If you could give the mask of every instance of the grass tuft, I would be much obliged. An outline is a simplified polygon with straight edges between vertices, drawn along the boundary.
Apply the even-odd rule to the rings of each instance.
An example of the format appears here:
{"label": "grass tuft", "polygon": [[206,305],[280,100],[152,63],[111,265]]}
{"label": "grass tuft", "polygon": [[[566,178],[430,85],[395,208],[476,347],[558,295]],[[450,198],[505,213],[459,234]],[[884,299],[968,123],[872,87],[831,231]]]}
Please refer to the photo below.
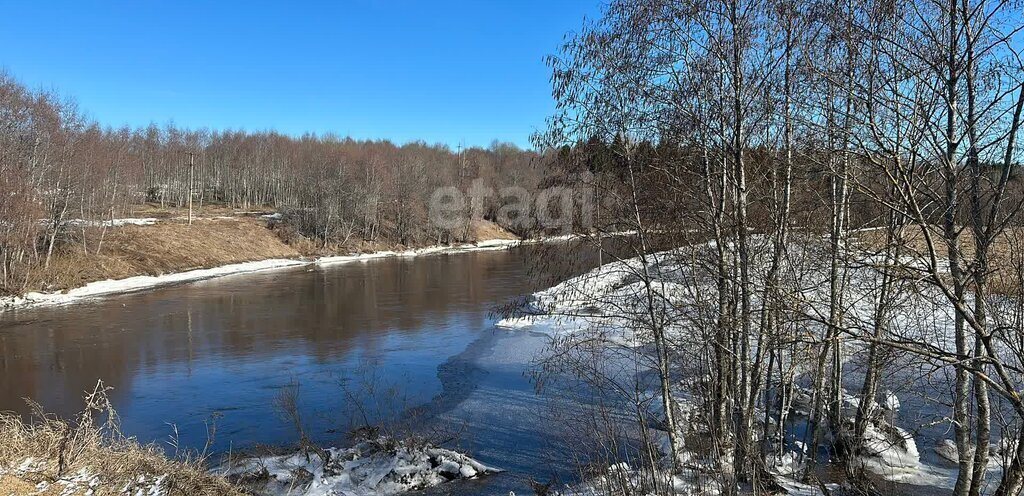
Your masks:
{"label": "grass tuft", "polygon": [[33,404],[33,413],[28,421],[13,413],[0,413],[0,494],[39,494],[43,495],[108,494],[149,494],[214,496],[242,494],[226,480],[208,471],[204,454],[189,452],[174,459],[168,458],[160,447],[154,444],[143,445],[121,433],[117,414],[110,404],[108,396],[109,389],[100,382],[85,397],[85,408],[74,419],[66,420],[43,413],[39,404]]}

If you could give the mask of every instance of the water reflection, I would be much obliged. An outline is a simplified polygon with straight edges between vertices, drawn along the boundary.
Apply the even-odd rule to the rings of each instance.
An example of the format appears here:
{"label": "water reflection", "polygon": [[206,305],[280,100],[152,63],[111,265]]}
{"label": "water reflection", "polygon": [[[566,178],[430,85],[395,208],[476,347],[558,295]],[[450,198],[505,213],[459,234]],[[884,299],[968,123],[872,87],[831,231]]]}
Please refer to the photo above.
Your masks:
{"label": "water reflection", "polygon": [[528,259],[538,256],[534,247],[515,250],[380,260],[313,269],[301,268],[230,277],[62,307],[22,310],[0,314],[0,410],[28,411],[23,398],[33,398],[50,411],[67,416],[80,409],[81,395],[101,378],[114,388],[113,400],[125,421],[125,431],[146,440],[162,439],[171,432],[167,423],[176,424],[185,445],[200,446],[207,435],[203,422],[215,411],[220,411],[218,447],[283,442],[291,438],[289,427],[276,419],[271,404],[277,390],[294,380],[302,384],[300,403],[315,432],[326,433],[346,405],[338,383],[358,370],[371,369],[382,381],[403,384],[410,404],[422,403],[440,391],[436,367],[462,350],[482,332],[491,332],[489,310],[513,296],[535,290],[543,281],[529,276]]}

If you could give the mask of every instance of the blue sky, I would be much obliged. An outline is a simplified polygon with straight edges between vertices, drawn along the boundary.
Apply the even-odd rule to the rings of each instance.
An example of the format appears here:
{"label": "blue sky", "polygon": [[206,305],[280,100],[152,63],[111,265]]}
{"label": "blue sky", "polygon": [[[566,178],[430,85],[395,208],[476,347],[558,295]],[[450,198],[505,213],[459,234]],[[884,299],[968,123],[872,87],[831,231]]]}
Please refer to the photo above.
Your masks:
{"label": "blue sky", "polygon": [[423,140],[429,143],[488,145],[494,138],[527,146],[529,136],[554,108],[544,56],[556,52],[566,32],[580,29],[584,17],[597,17],[602,0],[486,0],[470,1],[358,0],[327,2],[69,1],[0,1],[0,66],[32,88],[54,89],[75,99],[89,116],[109,126],[174,123],[189,128],[276,130],[290,134],[333,132],[361,139]]}

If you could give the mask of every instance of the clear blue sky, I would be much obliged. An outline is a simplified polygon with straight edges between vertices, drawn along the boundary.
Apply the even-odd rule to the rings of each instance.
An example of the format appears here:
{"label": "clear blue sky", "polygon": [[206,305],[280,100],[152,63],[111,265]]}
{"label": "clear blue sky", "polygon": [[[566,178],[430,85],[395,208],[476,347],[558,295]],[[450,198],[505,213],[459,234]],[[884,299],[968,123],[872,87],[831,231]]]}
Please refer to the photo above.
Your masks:
{"label": "clear blue sky", "polygon": [[599,15],[601,0],[485,0],[468,1],[388,0],[242,2],[156,1],[0,1],[0,66],[32,88],[54,89],[75,99],[91,118],[110,126],[174,123],[189,128],[276,130],[290,134],[335,132],[361,139],[389,138],[399,143],[419,139],[431,143],[486,145],[494,138],[527,146],[530,133],[539,128],[553,107],[544,56],[555,52],[567,31],[578,30],[584,18]]}

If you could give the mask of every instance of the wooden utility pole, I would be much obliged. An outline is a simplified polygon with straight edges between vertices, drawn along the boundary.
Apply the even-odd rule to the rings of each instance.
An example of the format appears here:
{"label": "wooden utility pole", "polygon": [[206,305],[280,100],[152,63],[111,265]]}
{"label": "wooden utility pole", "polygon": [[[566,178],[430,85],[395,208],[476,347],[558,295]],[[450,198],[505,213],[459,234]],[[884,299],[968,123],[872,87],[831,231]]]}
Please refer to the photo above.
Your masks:
{"label": "wooden utility pole", "polygon": [[189,151],[189,185],[188,208],[188,224],[192,226],[193,220],[193,203],[194,171],[194,153]]}

